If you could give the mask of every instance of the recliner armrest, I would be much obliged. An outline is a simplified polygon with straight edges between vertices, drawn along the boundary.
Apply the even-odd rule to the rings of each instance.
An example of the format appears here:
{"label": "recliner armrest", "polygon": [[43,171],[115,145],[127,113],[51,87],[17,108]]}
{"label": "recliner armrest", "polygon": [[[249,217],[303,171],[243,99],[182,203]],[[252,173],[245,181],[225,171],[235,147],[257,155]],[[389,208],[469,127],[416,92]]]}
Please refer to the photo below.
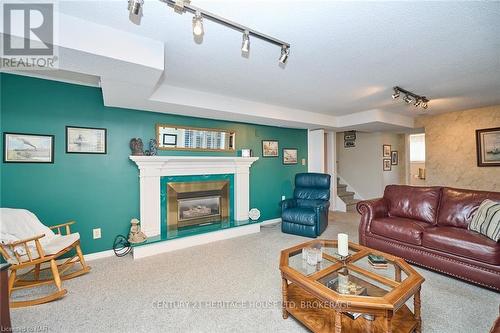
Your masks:
{"label": "recliner armrest", "polygon": [[281,210],[282,212],[287,209],[296,207],[297,205],[296,200],[294,199],[286,199],[280,202]]}

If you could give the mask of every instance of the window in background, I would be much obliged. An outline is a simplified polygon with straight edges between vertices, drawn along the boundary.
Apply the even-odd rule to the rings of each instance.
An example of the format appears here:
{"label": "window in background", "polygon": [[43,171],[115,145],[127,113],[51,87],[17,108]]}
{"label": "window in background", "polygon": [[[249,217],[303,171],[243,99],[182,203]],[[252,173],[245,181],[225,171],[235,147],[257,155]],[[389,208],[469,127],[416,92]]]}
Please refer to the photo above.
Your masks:
{"label": "window in background", "polygon": [[425,133],[421,133],[423,134],[414,134],[409,136],[410,142],[410,162],[425,162]]}

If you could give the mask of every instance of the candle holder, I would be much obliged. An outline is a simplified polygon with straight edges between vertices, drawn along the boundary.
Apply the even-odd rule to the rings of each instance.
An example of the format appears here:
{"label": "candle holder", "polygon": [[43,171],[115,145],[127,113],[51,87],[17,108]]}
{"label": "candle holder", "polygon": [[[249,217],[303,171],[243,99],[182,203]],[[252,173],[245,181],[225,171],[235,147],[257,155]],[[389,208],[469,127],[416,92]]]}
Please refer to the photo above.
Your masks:
{"label": "candle holder", "polygon": [[348,256],[343,256],[337,253],[337,254],[339,258],[342,263],[343,267],[346,267],[347,261],[351,258],[351,254],[346,255]]}

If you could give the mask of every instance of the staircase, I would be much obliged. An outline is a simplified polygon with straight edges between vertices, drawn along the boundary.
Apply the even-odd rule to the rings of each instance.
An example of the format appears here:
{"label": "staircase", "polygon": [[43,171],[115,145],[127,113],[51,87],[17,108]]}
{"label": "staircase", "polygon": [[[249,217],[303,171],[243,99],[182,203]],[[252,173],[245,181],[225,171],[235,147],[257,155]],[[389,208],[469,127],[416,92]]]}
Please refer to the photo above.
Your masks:
{"label": "staircase", "polygon": [[354,198],[355,193],[347,191],[347,186],[346,184],[342,184],[341,185],[340,180],[337,176],[337,195],[346,205],[346,211],[349,212],[356,212],[356,205],[360,200],[354,199]]}

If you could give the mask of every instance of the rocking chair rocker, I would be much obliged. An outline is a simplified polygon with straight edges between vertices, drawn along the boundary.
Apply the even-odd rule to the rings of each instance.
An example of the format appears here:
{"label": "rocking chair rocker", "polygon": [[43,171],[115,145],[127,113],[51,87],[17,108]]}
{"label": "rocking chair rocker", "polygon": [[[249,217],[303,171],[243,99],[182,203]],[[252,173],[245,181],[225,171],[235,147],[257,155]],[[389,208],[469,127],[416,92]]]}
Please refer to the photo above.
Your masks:
{"label": "rocking chair rocker", "polygon": [[[55,284],[57,291],[39,298],[10,302],[10,307],[15,308],[36,305],[62,298],[68,291],[62,288],[62,281],[76,277],[89,272],[90,268],[85,262],[80,246],[80,237],[78,233],[71,233],[70,226],[76,222],[72,221],[51,227],[47,227],[41,223],[35,215],[27,210],[21,209],[0,208],[0,253],[7,262],[11,264],[8,285],[9,298],[15,290],[30,288],[50,284]],[[63,259],[62,263],[57,263],[58,258],[75,249],[74,255]],[[67,273],[77,262],[81,265],[80,269]],[[41,278],[39,274],[50,269],[48,278]],[[64,236],[61,230],[65,231]]]}

